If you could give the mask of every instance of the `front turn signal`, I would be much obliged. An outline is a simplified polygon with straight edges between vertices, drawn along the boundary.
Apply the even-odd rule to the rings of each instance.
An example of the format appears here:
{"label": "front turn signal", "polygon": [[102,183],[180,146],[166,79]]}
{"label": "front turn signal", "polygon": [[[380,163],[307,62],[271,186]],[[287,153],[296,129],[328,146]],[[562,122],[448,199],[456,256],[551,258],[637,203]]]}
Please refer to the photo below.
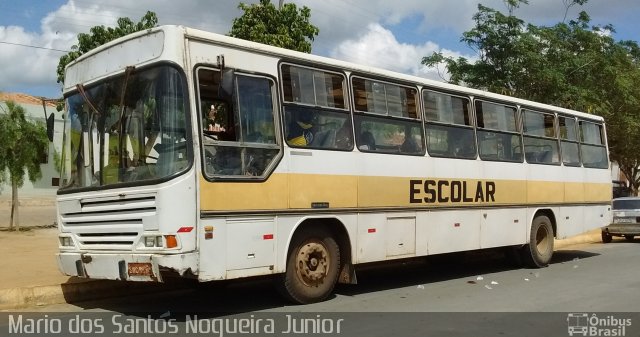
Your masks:
{"label": "front turn signal", "polygon": [[165,238],[166,248],[175,248],[178,246],[177,239],[175,235],[165,235],[164,238]]}

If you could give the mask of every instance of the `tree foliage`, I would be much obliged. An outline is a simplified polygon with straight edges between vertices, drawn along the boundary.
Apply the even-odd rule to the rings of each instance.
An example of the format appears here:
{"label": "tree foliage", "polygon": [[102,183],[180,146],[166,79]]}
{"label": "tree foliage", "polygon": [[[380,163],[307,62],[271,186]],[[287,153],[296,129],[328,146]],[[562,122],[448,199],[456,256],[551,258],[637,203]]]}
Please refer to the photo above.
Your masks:
{"label": "tree foliage", "polygon": [[64,70],[67,65],[85,53],[108,42],[132,33],[157,26],[158,20],[155,12],[148,11],[139,22],[135,23],[129,18],[125,17],[118,18],[116,27],[106,27],[102,25],[92,27],[89,34],[85,33],[78,34],[78,44],[71,47],[71,51],[60,58],[57,70],[57,82],[62,83],[64,79]]}
{"label": "tree foliage", "polygon": [[311,43],[318,34],[320,30],[310,22],[311,10],[305,6],[298,10],[297,6],[292,3],[286,3],[281,9],[277,9],[269,0],[260,0],[260,4],[254,4],[248,5],[244,3],[240,3],[238,8],[244,11],[243,15],[234,19],[232,28],[228,35],[234,37],[303,52],[311,53]]}
{"label": "tree foliage", "polygon": [[[477,52],[478,58],[474,63],[462,57],[456,59],[436,53],[423,58],[422,65],[433,66],[444,63],[450,75],[450,82],[490,91],[596,114],[606,118],[611,159],[617,162],[630,181],[635,192],[640,186],[640,150],[640,117],[637,113],[640,109],[640,50],[636,41],[617,41],[612,37],[616,30],[611,26],[591,26],[588,13],[581,11],[576,19],[550,26],[538,26],[526,23],[512,14],[512,10],[506,15],[494,9],[479,5],[478,12],[474,15],[475,27],[464,33],[461,40]],[[567,9],[571,6],[584,4],[587,0],[563,0]],[[508,0],[515,5],[517,0]]]}
{"label": "tree foliage", "polygon": [[34,123],[26,119],[24,108],[11,101],[6,101],[6,108],[0,115],[0,175],[4,181],[8,180],[12,187],[12,202],[10,226],[11,231],[15,225],[19,227],[18,212],[18,188],[22,186],[26,175],[30,181],[34,182],[42,176],[39,160],[48,154],[48,140],[44,123]]}

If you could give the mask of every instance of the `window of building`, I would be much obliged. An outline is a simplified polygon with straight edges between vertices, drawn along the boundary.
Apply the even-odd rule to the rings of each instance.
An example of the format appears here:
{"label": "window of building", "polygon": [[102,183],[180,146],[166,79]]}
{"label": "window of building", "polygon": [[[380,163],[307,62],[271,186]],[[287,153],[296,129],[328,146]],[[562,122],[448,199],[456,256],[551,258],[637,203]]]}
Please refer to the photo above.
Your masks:
{"label": "window of building", "polygon": [[49,161],[49,148],[47,145],[47,148],[43,151],[40,154],[40,159],[39,157],[40,164],[47,164]]}

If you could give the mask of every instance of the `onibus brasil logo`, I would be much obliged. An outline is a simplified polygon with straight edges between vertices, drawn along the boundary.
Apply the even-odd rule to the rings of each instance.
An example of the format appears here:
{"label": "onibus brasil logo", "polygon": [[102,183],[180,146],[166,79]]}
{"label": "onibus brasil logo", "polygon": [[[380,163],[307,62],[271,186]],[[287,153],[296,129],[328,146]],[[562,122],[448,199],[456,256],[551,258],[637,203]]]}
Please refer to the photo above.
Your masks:
{"label": "onibus brasil logo", "polygon": [[617,318],[611,315],[608,315],[604,317],[598,317],[594,312],[590,317],[588,313],[569,313],[567,317],[568,333],[571,336],[577,335],[582,336],[626,336],[626,328],[632,325],[630,318]]}

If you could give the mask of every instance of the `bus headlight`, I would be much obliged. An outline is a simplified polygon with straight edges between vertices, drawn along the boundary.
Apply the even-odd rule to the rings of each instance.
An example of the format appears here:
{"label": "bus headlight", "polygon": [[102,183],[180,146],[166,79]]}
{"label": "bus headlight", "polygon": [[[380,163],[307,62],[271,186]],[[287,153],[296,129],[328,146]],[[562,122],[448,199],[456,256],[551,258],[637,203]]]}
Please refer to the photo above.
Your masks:
{"label": "bus headlight", "polygon": [[144,239],[145,247],[150,248],[158,247],[161,248],[163,247],[162,236],[146,236]]}
{"label": "bus headlight", "polygon": [[71,237],[67,236],[61,236],[59,237],[60,245],[63,247],[72,247],[73,245],[73,241]]}

